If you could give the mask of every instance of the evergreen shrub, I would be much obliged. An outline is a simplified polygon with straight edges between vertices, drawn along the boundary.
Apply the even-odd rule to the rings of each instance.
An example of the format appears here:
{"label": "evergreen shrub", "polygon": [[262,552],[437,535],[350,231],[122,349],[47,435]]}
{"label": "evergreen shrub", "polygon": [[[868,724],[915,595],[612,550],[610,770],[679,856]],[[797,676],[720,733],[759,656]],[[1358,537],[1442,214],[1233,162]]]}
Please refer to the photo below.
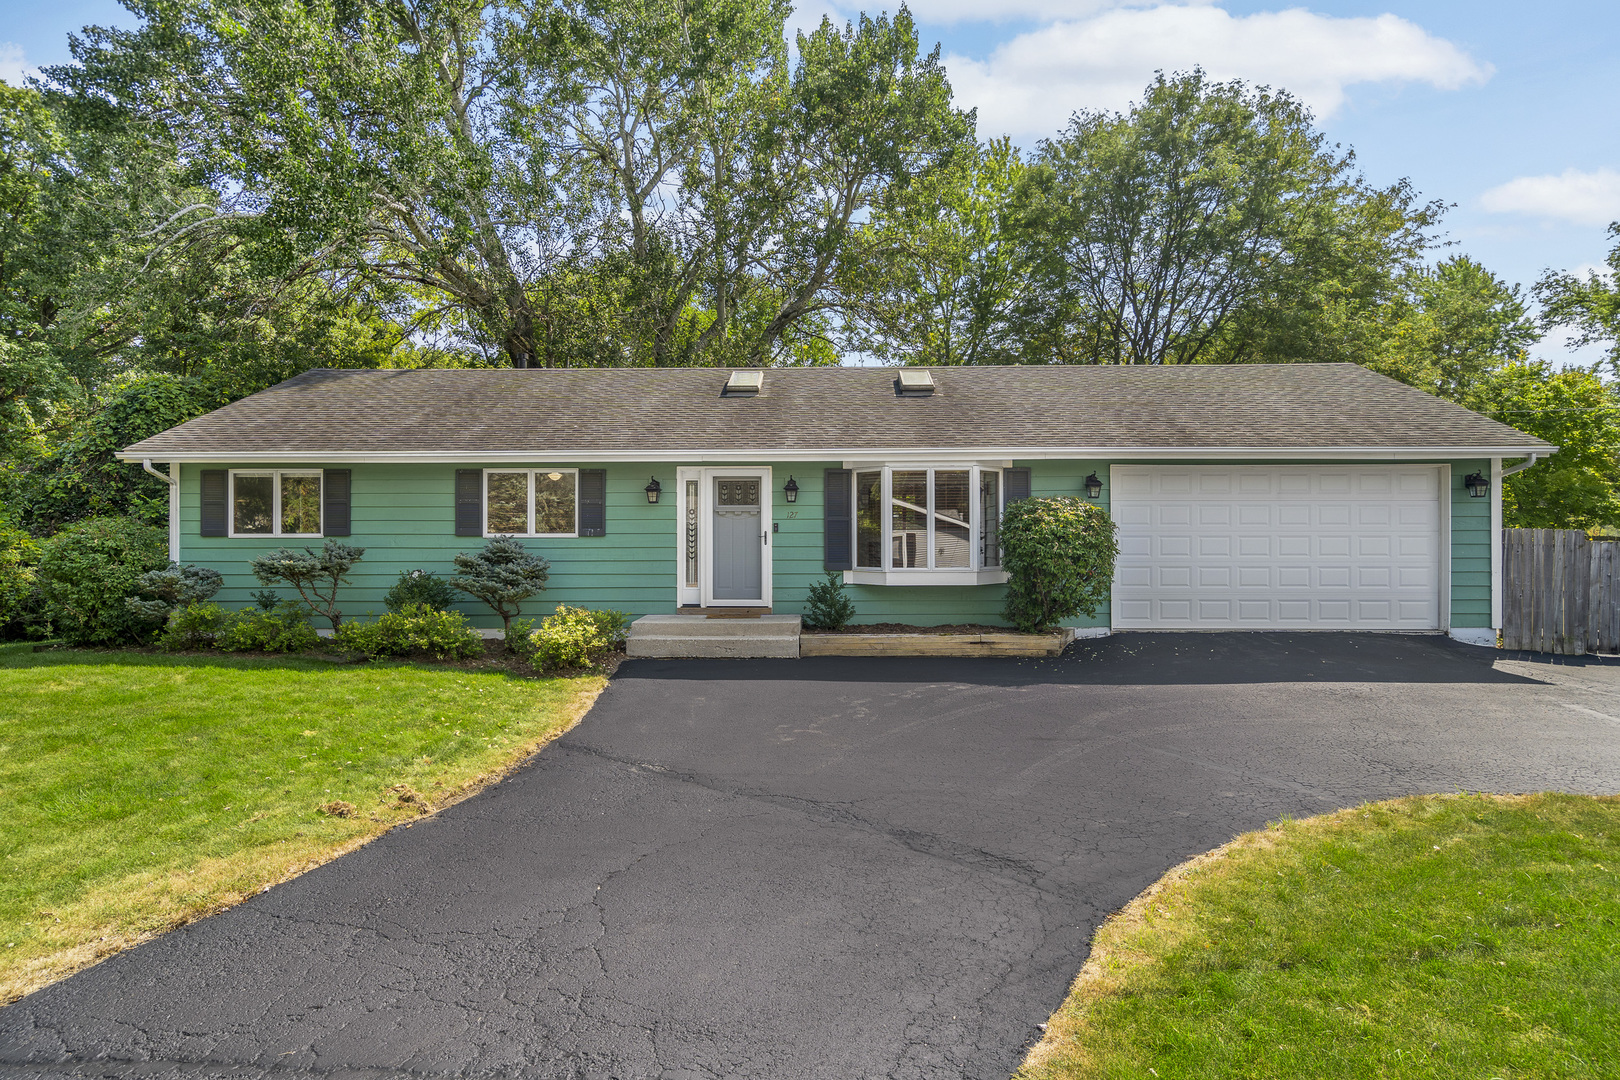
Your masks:
{"label": "evergreen shrub", "polygon": [[1007,506],[1000,528],[1004,567],[1009,575],[1003,615],[1021,631],[1037,632],[1082,613],[1091,617],[1108,598],[1118,552],[1115,523],[1101,507],[1075,496],[1022,499]]}
{"label": "evergreen shrub", "polygon": [[401,571],[399,578],[384,596],[384,605],[388,612],[399,614],[409,605],[424,604],[438,612],[448,611],[454,601],[454,591],[449,583],[428,571],[419,570]]}
{"label": "evergreen shrub", "polygon": [[829,570],[824,581],[814,582],[809,586],[804,623],[808,627],[813,629],[838,630],[847,625],[855,616],[856,610],[853,600],[848,594],[841,573]]}

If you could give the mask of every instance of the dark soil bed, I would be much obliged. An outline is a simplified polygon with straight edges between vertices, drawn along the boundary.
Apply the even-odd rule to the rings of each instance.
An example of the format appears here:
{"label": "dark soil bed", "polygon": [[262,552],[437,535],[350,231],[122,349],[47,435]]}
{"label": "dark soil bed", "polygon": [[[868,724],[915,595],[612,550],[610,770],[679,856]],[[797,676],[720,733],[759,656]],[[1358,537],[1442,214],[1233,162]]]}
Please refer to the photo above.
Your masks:
{"label": "dark soil bed", "polygon": [[945,635],[975,635],[987,633],[1017,633],[1012,627],[980,624],[958,624],[927,626],[893,623],[878,623],[861,625],[848,625],[838,630],[806,629],[802,632],[809,634],[922,634]]}

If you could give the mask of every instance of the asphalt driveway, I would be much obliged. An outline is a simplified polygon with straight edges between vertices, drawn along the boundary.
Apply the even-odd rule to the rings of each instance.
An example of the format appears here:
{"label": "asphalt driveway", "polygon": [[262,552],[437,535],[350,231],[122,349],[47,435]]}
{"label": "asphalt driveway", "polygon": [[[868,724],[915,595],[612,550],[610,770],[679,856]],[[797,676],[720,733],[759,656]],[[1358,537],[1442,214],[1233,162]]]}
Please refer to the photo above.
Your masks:
{"label": "asphalt driveway", "polygon": [[149,943],[0,1011],[0,1075],[368,1077],[403,1073],[575,1078],[1005,1078],[1064,993],[1097,923],[1177,862],[1284,814],[1305,815],[1397,794],[1440,791],[1620,791],[1620,664],[1533,664],[1432,637],[1276,635],[1125,635],[1082,645],[1060,660],[639,661],[626,664],[584,723],[498,787],[233,909]]}

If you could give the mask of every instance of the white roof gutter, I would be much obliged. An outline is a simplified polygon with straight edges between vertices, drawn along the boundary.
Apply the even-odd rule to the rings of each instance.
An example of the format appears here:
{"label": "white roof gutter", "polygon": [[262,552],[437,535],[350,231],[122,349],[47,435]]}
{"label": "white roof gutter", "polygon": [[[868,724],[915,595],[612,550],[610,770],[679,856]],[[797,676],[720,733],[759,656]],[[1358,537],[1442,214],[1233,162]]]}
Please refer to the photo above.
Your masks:
{"label": "white roof gutter", "polygon": [[[1044,447],[1012,446],[862,449],[835,447],[800,450],[767,447],[728,449],[616,450],[562,449],[542,446],[518,451],[472,451],[228,450],[156,452],[156,457],[175,463],[260,463],[313,464],[325,462],[498,464],[524,462],[655,462],[706,463],[853,461],[903,462],[976,459],[997,460],[1097,459],[1138,460],[1388,460],[1392,461],[1443,460],[1471,457],[1518,457],[1530,452],[1533,460],[1557,448],[1531,452],[1520,446],[1475,446],[1443,447]],[[151,461],[152,457],[119,452],[118,459]]]}

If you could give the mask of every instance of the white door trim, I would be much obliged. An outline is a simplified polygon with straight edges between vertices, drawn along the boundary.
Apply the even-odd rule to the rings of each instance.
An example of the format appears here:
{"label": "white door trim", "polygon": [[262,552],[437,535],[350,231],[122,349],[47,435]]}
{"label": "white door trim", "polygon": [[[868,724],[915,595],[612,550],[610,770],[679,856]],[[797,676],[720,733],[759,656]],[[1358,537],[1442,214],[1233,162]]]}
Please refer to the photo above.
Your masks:
{"label": "white door trim", "polygon": [[[675,546],[675,568],[678,605],[698,604],[703,607],[770,607],[772,603],[772,552],[776,539],[772,534],[772,513],[774,498],[771,467],[682,467],[677,470],[677,484]],[[720,477],[758,478],[761,482],[760,505],[762,537],[761,566],[761,600],[718,600],[713,597],[713,544],[714,480]],[[689,480],[698,480],[698,556],[699,586],[694,590],[685,584],[686,487]]]}

